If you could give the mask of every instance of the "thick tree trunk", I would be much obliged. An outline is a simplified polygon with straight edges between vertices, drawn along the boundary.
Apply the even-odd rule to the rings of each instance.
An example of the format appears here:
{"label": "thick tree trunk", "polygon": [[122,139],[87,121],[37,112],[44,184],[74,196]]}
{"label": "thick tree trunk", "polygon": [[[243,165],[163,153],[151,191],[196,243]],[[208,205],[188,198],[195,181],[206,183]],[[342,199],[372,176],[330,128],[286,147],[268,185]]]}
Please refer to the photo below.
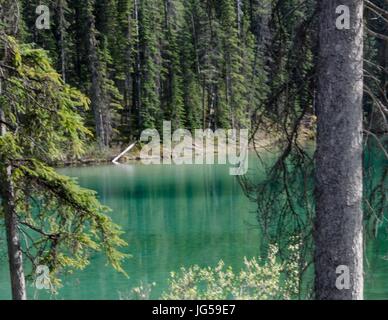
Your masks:
{"label": "thick tree trunk", "polygon": [[[316,216],[314,237],[315,241],[315,293],[317,299],[336,299],[340,300],[363,299],[363,250],[362,179],[362,108],[363,86],[363,0],[326,0],[320,2],[320,44],[317,105],[318,127],[316,162]],[[343,4],[350,8],[350,29],[340,30],[336,28],[336,7]],[[350,284],[348,289],[336,285],[339,276],[336,272],[339,266],[348,267]]]}

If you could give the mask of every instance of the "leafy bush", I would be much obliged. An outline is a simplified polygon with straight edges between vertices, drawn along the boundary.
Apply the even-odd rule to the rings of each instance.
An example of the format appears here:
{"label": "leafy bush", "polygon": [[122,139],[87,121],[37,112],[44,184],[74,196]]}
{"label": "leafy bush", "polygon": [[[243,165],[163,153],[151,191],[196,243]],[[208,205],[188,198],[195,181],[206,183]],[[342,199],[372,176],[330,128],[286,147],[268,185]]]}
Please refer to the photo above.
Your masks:
{"label": "leafy bush", "polygon": [[[165,300],[266,300],[284,299],[288,300],[297,296],[299,292],[300,276],[299,267],[300,255],[300,244],[288,246],[290,254],[288,260],[282,263],[278,262],[276,258],[278,251],[277,246],[270,246],[267,259],[254,258],[249,260],[244,257],[244,267],[236,274],[231,266],[226,266],[221,260],[215,268],[210,267],[202,268],[197,265],[187,268],[182,267],[178,273],[172,272],[169,281],[169,288],[163,293],[161,298]],[[135,299],[149,299],[152,288],[156,284],[148,285],[141,284],[141,286],[132,290],[131,297]]]}

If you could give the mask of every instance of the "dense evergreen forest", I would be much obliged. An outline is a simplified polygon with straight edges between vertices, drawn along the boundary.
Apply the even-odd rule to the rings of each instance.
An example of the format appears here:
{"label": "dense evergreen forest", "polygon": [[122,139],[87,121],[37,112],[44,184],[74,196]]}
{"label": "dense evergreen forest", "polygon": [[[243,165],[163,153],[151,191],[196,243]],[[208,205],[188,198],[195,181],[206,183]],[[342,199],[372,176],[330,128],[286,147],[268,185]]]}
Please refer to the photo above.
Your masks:
{"label": "dense evergreen forest", "polygon": [[[108,209],[98,203],[94,193],[80,188],[73,180],[60,176],[48,165],[69,158],[79,158],[90,148],[100,151],[137,141],[143,129],[162,128],[163,120],[172,121],[173,128],[197,129],[250,128],[253,147],[259,137],[271,140],[279,156],[267,177],[271,184],[271,191],[247,177],[242,177],[240,183],[246,195],[258,205],[258,217],[265,225],[271,221],[283,221],[288,233],[302,236],[306,245],[316,244],[316,297],[324,299],[362,299],[362,247],[363,221],[377,214],[381,219],[386,213],[386,167],[371,193],[363,196],[371,200],[362,213],[362,151],[372,140],[383,155],[387,156],[386,146],[388,94],[388,4],[386,0],[324,0],[45,0],[0,0],[0,48],[1,194],[6,225],[14,299],[26,299],[22,255],[34,263],[37,255],[53,270],[69,267],[84,267],[88,262],[88,250],[104,251],[115,269],[124,272],[120,264],[125,257],[118,248],[126,245],[120,237],[121,231],[107,216]],[[335,292],[335,269],[341,262],[340,254],[354,273],[351,293]],[[289,185],[312,174],[315,165],[315,195],[309,182],[297,190],[298,204],[303,203],[308,214],[299,217],[290,198]],[[30,252],[21,252],[17,228],[18,224],[40,235]],[[350,7],[350,32],[346,26],[346,14],[337,26],[335,20],[347,11],[335,11],[341,3]],[[302,140],[317,138],[316,158],[311,157]],[[31,202],[38,198],[43,214],[32,213]],[[315,197],[317,208],[304,203],[306,197]],[[278,238],[278,229],[268,235],[272,240]],[[330,238],[344,244],[338,247]],[[346,236],[338,236],[345,229]]]}
{"label": "dense evergreen forest", "polygon": [[[208,1],[186,0],[108,0],[79,2],[69,0],[45,1],[50,11],[49,29],[38,28],[36,8],[42,1],[19,1],[20,13],[17,36],[21,42],[33,44],[48,51],[51,60],[65,82],[78,89],[90,98],[92,108],[85,116],[88,126],[94,130],[99,144],[106,147],[118,142],[136,139],[144,128],[160,128],[163,120],[172,120],[174,128],[211,128],[248,127],[266,117],[276,122],[286,113],[285,120],[290,123],[299,117],[314,114],[314,77],[317,52],[317,10],[315,1],[227,0]],[[374,131],[380,132],[386,130],[379,125],[379,108],[372,108],[377,99],[386,98],[387,75],[386,16],[381,10],[387,4],[382,0],[367,3],[369,9],[365,12],[370,32],[366,39],[366,82],[365,111]],[[40,23],[49,23],[41,19]]]}
{"label": "dense evergreen forest", "polygon": [[[163,119],[171,119],[175,128],[222,128],[249,126],[251,117],[255,114],[255,106],[261,106],[266,95],[267,75],[263,53],[270,33],[269,18],[271,14],[269,1],[165,1],[88,1],[84,3],[77,1],[49,1],[45,4],[52,8],[50,30],[38,30],[35,24],[37,16],[35,10],[40,1],[21,1],[22,25],[18,35],[23,42],[32,43],[49,51],[51,59],[65,81],[88,95],[91,99],[92,113],[86,115],[89,125],[95,129],[99,144],[105,147],[119,141],[126,141],[138,136],[140,131],[146,128],[160,128]],[[288,4],[280,9],[285,12],[293,5]],[[310,10],[307,5],[301,12]]]}

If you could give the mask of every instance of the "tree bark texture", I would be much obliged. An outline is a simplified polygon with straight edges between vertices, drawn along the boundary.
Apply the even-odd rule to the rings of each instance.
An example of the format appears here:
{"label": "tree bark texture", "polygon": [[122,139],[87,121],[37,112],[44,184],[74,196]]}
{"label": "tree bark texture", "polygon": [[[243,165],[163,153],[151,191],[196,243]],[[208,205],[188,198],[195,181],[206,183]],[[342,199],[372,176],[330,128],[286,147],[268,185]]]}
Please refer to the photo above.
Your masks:
{"label": "tree bark texture", "polygon": [[[319,2],[320,45],[318,79],[317,107],[318,127],[316,161],[316,218],[314,230],[315,246],[315,291],[316,299],[329,300],[356,300],[363,299],[363,228],[362,197],[363,182],[362,177],[362,134],[363,62],[363,0],[326,0]],[[336,24],[336,7],[344,5],[350,8],[350,29],[337,29]],[[340,275],[336,273],[338,266],[345,266],[349,269],[350,281],[349,289],[338,289],[336,281]]]}

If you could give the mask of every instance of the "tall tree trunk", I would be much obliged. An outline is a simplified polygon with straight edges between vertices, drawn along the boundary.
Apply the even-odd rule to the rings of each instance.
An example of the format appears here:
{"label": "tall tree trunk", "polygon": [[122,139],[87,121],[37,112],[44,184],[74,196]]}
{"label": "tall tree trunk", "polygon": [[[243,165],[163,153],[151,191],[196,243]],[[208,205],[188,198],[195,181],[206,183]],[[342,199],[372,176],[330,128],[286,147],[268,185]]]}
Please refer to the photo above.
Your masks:
{"label": "tall tree trunk", "polygon": [[[3,208],[7,241],[10,276],[11,280],[12,296],[14,300],[27,300],[23,265],[23,259],[20,242],[18,227],[18,221],[15,204],[15,196],[14,185],[12,179],[12,169],[11,165],[7,164],[6,160],[1,154],[0,163],[0,195],[2,208]],[[6,135],[6,120],[4,115],[3,108],[0,100],[0,136]],[[3,84],[2,77],[5,76],[5,71],[0,69],[0,97],[3,93]]]}
{"label": "tall tree trunk", "polygon": [[18,219],[15,207],[15,200],[14,187],[12,179],[12,166],[7,166],[1,169],[0,176],[2,181],[1,190],[2,205],[4,212],[8,252],[12,294],[12,298],[15,300],[27,300],[24,272],[23,267],[23,259],[20,242],[18,227]]}
{"label": "tall tree trunk", "polygon": [[57,20],[58,26],[57,35],[57,39],[59,50],[59,55],[60,67],[62,78],[66,83],[66,61],[65,40],[65,16],[64,12],[65,6],[65,0],[57,0]]}
{"label": "tall tree trunk", "polygon": [[[96,37],[95,19],[92,8],[88,8],[87,14],[88,38],[88,64],[91,75],[91,85],[90,89],[91,93],[91,102],[94,114],[97,140],[101,149],[103,149],[109,146],[109,133],[107,130],[109,123],[107,105],[107,100],[104,88],[104,82],[102,74],[101,62],[99,58],[98,49],[98,45]],[[94,4],[94,1],[90,2]]]}
{"label": "tall tree trunk", "polygon": [[[74,68],[77,78],[78,85],[81,86],[82,82],[83,82],[82,73],[82,51],[78,49],[75,53],[74,62]],[[74,14],[74,22],[76,26],[81,26],[82,24],[82,11],[80,7],[80,4],[78,4],[73,7],[75,7]],[[82,32],[82,28],[76,28],[75,33],[75,44],[76,48],[81,48],[83,43],[84,39]]]}
{"label": "tall tree trunk", "polygon": [[[130,122],[131,114],[131,106],[130,108],[131,99],[130,94],[131,96],[131,83],[132,79],[131,68],[130,68],[132,61],[132,17],[130,12],[128,12],[127,21],[127,32],[126,36],[127,40],[127,45],[125,53],[125,60],[126,64],[125,73],[125,84],[124,89],[125,107],[128,112],[127,114],[128,116],[128,121],[125,122],[127,123],[132,123]],[[131,129],[128,131],[132,133]]]}
{"label": "tall tree trunk", "polygon": [[[351,300],[363,299],[363,252],[362,175],[362,108],[363,86],[363,0],[320,0],[320,42],[317,107],[318,127],[316,162],[316,216],[314,236],[315,240],[315,293],[317,299],[326,299]],[[351,28],[342,30],[336,29],[336,9],[340,4],[350,7]],[[350,284],[348,289],[336,286],[340,274],[336,273],[340,265],[348,268]]]}
{"label": "tall tree trunk", "polygon": [[134,108],[136,111],[137,120],[137,124],[138,128],[142,127],[143,120],[141,114],[141,108],[142,110],[141,101],[141,61],[140,42],[140,38],[139,7],[139,0],[134,0],[134,18],[136,25],[135,24],[136,36],[136,53],[134,73],[134,87],[133,94]]}
{"label": "tall tree trunk", "polygon": [[236,0],[236,8],[237,24],[238,32],[239,36],[241,36],[242,26],[242,1],[240,0]]}
{"label": "tall tree trunk", "polygon": [[172,116],[174,106],[172,105],[173,91],[172,85],[174,76],[174,72],[173,67],[171,56],[173,48],[171,48],[171,43],[173,35],[173,30],[172,32],[173,25],[170,21],[172,18],[172,5],[171,0],[164,0],[165,21],[166,39],[166,48],[162,48],[168,52],[163,54],[166,62],[167,75],[164,81],[164,92],[165,90],[164,96],[168,110],[168,112],[171,112],[170,116]]}

